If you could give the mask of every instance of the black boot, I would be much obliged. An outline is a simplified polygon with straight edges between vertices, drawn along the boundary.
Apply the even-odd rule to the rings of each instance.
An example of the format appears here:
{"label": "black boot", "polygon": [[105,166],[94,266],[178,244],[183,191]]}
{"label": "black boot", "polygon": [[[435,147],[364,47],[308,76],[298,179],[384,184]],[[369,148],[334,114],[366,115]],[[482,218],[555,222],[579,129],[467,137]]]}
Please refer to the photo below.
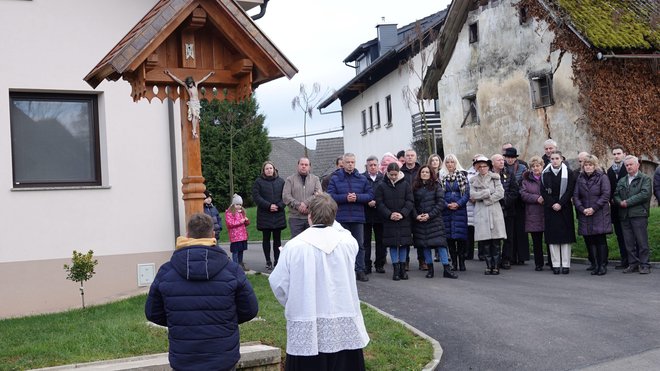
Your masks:
{"label": "black boot", "polygon": [[443,268],[443,277],[448,278],[455,279],[459,278],[458,277],[455,272],[451,269],[450,265],[444,265]]}
{"label": "black boot", "polygon": [[598,275],[599,272],[601,267],[600,266],[600,262],[598,258],[598,246],[594,245],[591,245],[586,247],[589,251],[589,260],[591,264],[590,265],[587,269],[587,271],[591,271],[590,275]]}
{"label": "black boot", "polygon": [[465,260],[465,256],[459,254],[458,258],[459,260],[459,271],[466,271]]}
{"label": "black boot", "polygon": [[408,280],[408,275],[406,272],[404,264],[406,263],[399,263],[400,267],[400,274],[399,276],[401,280]]}
{"label": "black boot", "polygon": [[428,269],[427,273],[425,277],[428,278],[433,278],[434,276],[434,264],[432,263],[428,264],[427,262]]}
{"label": "black boot", "polygon": [[607,274],[608,247],[607,244],[604,245],[600,245],[596,247],[596,248],[598,252],[599,266],[598,275],[601,276]]}
{"label": "black boot", "polygon": [[459,260],[456,248],[456,246],[450,246],[448,250],[449,250],[449,254],[451,259],[452,266],[454,271],[458,270],[458,264]]}
{"label": "black boot", "polygon": [[395,281],[399,281],[400,279],[400,274],[401,264],[399,263],[393,263],[393,275],[392,279]]}

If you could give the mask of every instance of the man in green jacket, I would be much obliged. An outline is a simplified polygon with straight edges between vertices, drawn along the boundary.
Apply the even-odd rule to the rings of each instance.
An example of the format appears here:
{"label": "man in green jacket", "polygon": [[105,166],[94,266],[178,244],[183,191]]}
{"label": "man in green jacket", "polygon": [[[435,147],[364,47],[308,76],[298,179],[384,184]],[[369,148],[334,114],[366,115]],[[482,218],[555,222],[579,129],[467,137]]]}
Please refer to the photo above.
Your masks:
{"label": "man in green jacket", "polygon": [[647,230],[651,196],[651,178],[639,171],[640,164],[637,157],[628,155],[624,160],[627,175],[618,181],[614,196],[614,201],[619,207],[619,212],[628,258],[629,265],[622,273],[629,273],[638,272],[642,274],[650,274],[648,234]]}

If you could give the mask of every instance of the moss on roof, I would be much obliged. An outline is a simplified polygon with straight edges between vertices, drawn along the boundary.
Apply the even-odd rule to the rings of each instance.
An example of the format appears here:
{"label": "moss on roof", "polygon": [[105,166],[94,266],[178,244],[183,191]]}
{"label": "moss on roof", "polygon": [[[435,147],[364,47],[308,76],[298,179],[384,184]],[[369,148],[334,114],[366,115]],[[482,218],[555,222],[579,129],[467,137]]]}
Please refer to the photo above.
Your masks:
{"label": "moss on roof", "polygon": [[603,49],[631,49],[658,50],[660,45],[660,8],[658,0],[555,0],[561,8],[565,10],[575,28],[592,43],[595,47]]}

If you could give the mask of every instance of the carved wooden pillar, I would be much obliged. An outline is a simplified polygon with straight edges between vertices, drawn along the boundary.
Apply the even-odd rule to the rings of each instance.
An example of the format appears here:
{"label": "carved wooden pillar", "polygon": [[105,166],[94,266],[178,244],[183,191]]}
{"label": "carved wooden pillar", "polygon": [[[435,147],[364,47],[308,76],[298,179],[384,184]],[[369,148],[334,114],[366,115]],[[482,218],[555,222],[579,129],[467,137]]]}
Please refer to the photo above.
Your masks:
{"label": "carved wooden pillar", "polygon": [[190,99],[185,88],[181,87],[180,106],[183,167],[182,188],[183,197],[185,208],[186,223],[194,213],[203,213],[203,202],[205,197],[204,192],[206,188],[204,184],[204,179],[202,175],[201,158],[200,139],[192,137],[192,124],[188,119],[188,106],[186,103]]}

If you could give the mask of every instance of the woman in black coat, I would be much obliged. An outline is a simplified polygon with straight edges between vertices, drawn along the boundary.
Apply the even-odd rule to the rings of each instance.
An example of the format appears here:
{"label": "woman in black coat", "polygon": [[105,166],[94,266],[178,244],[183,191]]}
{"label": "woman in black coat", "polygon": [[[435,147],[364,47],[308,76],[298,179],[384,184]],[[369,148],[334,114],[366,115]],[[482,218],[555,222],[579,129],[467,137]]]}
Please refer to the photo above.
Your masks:
{"label": "woman in black coat", "polygon": [[541,177],[542,183],[541,195],[544,201],[544,227],[545,242],[549,245],[553,266],[553,274],[569,274],[572,243],[576,242],[574,223],[572,199],[575,185],[575,175],[563,162],[562,152],[554,151],[550,157],[551,163],[543,172]]}
{"label": "woman in black coat", "polygon": [[273,265],[270,255],[271,246],[270,243],[271,233],[273,237],[273,246],[274,264],[277,265],[281,243],[281,230],[286,228],[285,210],[285,206],[282,199],[282,193],[285,181],[279,177],[277,171],[272,162],[266,160],[262,167],[261,175],[255,181],[253,186],[252,197],[257,206],[257,229],[262,231],[262,246],[266,262],[266,268],[272,271]]}
{"label": "woman in black coat", "polygon": [[394,271],[392,280],[409,279],[405,270],[405,263],[408,247],[412,244],[411,227],[411,223],[414,204],[412,190],[408,182],[404,181],[404,174],[400,170],[398,163],[390,163],[387,167],[386,176],[376,189],[375,197],[376,201],[377,209],[384,219],[383,226],[383,245],[389,248]]}
{"label": "woman in black coat", "polygon": [[[442,211],[446,206],[443,189],[439,185],[435,174],[430,167],[425,165],[420,168],[417,175],[414,180],[413,185],[414,206],[413,215],[413,234],[414,244],[418,249],[422,249],[424,258],[428,268],[426,278],[434,278],[434,272],[433,259],[431,251],[436,248],[441,248],[440,255],[446,257],[447,251],[447,243],[444,226],[444,222]],[[457,278],[456,274],[449,269],[449,264],[444,264],[444,277]]]}

